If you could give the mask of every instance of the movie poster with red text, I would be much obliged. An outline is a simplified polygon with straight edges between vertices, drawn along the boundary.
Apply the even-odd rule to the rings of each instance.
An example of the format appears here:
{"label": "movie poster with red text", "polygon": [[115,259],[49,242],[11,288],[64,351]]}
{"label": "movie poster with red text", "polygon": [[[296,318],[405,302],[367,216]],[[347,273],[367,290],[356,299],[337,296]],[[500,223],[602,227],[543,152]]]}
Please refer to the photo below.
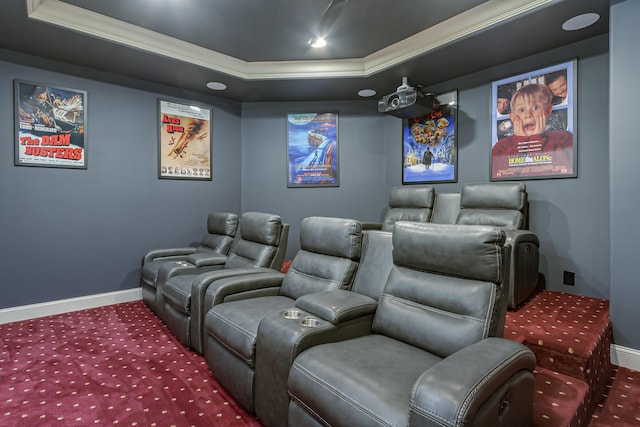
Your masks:
{"label": "movie poster with red text", "polygon": [[15,80],[14,84],[16,111],[15,165],[24,166],[36,166],[87,169],[87,162],[86,117],[87,95],[86,91],[50,86],[43,84]]}
{"label": "movie poster with red text", "polygon": [[491,181],[506,180],[523,180],[577,177],[577,61],[573,60],[568,62],[530,71],[497,81],[492,83],[491,113],[492,140],[491,153]]}
{"label": "movie poster with red text", "polygon": [[159,100],[159,178],[171,179],[212,180],[211,162],[211,109],[204,106],[164,100]]}

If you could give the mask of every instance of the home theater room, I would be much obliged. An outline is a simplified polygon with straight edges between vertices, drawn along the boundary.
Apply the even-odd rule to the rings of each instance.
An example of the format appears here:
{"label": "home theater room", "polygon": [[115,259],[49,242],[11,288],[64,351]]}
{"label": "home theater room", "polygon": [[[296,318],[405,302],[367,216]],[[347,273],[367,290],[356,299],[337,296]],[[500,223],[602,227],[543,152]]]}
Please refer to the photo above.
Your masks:
{"label": "home theater room", "polygon": [[343,427],[394,426],[571,427],[640,427],[640,289],[638,285],[637,224],[640,145],[637,135],[640,0],[272,0],[264,3],[251,0],[3,0],[0,21],[0,187],[1,270],[5,274],[0,287],[0,426],[156,426]]}

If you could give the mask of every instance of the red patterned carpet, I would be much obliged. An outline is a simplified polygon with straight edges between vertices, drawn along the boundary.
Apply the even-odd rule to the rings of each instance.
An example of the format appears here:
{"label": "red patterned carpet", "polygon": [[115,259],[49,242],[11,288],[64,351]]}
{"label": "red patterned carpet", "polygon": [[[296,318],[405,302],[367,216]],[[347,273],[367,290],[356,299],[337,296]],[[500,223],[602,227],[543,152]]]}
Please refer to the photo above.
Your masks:
{"label": "red patterned carpet", "polygon": [[620,427],[627,427],[640,426],[640,372],[635,371],[622,367],[614,366],[612,371],[604,393],[601,397],[600,402],[592,416],[589,427],[607,427],[611,426]]}
{"label": "red patterned carpet", "polygon": [[[258,421],[236,404],[212,376],[203,357],[184,347],[141,300],[49,317],[0,325],[0,426],[86,426],[93,425],[262,427]],[[533,347],[538,361],[535,377],[534,427],[625,427],[640,426],[640,372],[609,365],[610,326],[607,301],[544,290],[518,311],[508,313],[505,335]]]}
{"label": "red patterned carpet", "polygon": [[515,311],[507,312],[504,337],[523,343],[532,349],[537,359],[537,368],[535,374],[534,427],[599,427],[608,426],[623,427],[640,426],[640,378],[637,372],[610,364],[611,325],[609,314],[609,304],[607,300],[575,295],[562,292],[543,290],[537,294]]}
{"label": "red patterned carpet", "polygon": [[187,349],[177,341],[159,320],[141,301],[137,301],[43,318],[0,325],[0,426],[79,426],[102,425],[151,426],[259,426],[262,425],[237,405],[216,382],[202,357]]}

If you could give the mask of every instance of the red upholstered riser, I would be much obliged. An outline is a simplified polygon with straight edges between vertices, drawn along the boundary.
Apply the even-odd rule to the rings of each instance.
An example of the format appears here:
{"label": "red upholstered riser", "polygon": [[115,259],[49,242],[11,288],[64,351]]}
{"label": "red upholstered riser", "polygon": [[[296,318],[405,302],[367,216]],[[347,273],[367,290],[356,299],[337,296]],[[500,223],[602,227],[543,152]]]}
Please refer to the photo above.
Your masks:
{"label": "red upholstered riser", "polygon": [[586,403],[589,386],[583,381],[539,366],[534,373],[535,379],[534,414],[533,426],[538,427],[573,427],[586,426],[590,415]]}
{"label": "red upholstered riser", "polygon": [[588,427],[625,427],[640,426],[640,373],[623,367],[614,366],[605,389],[605,394],[602,395],[595,411],[591,418],[591,422]]}
{"label": "red upholstered riser", "polygon": [[588,386],[588,392],[584,403],[587,413],[591,414],[604,390],[612,368],[610,361],[611,327],[609,316],[609,302],[605,300],[559,292],[543,290],[517,310],[508,312],[504,337],[525,343],[535,353],[538,366],[584,381]]}

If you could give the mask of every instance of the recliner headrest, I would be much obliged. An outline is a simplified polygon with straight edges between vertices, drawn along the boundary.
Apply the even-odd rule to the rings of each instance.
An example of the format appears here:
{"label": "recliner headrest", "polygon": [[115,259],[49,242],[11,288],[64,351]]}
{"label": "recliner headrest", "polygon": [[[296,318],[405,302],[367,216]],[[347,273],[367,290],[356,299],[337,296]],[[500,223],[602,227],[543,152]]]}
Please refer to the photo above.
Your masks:
{"label": "recliner headrest", "polygon": [[247,212],[242,215],[240,223],[240,237],[244,240],[246,240],[273,246],[278,245],[282,229],[282,222],[280,216],[273,214],[257,212]]}
{"label": "recliner headrest", "polygon": [[234,237],[237,231],[238,221],[238,217],[235,213],[217,212],[208,215],[207,222],[207,229],[209,234],[216,234]]}
{"label": "recliner headrest", "polygon": [[356,260],[360,258],[361,245],[362,241],[362,226],[360,222],[356,220],[339,218],[323,217],[307,217],[302,220],[300,232],[300,242],[301,248],[307,251]]}
{"label": "recliner headrest", "polygon": [[426,208],[431,209],[433,206],[435,195],[435,191],[433,187],[429,186],[404,186],[400,187],[394,187],[389,190],[389,208]]}
{"label": "recliner headrest", "polygon": [[397,222],[393,232],[393,259],[395,265],[440,274],[497,283],[502,283],[504,271],[502,254],[505,241],[505,233],[502,229],[491,226],[467,226],[440,224],[405,222]]}
{"label": "recliner headrest", "polygon": [[409,187],[394,187],[389,190],[389,208],[383,220],[381,229],[384,231],[391,231],[396,221],[406,221],[427,222],[431,221],[432,212],[435,198],[435,190],[430,186],[411,186]]}
{"label": "recliner headrest", "polygon": [[522,212],[525,208],[527,200],[526,186],[522,183],[502,182],[496,182],[492,183],[474,183],[462,185],[460,204],[461,209],[506,209],[517,210]]}

